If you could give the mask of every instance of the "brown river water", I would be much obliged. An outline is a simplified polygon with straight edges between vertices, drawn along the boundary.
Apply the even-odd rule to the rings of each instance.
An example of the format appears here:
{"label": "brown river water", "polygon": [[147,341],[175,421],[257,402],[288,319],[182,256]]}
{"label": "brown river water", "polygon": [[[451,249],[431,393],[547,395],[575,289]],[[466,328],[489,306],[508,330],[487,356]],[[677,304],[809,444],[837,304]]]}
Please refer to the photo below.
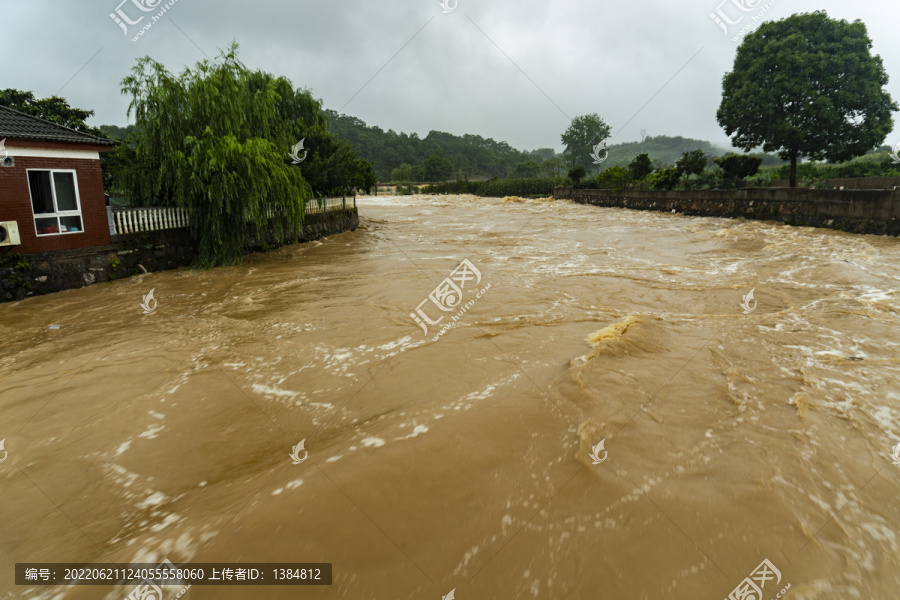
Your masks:
{"label": "brown river water", "polygon": [[[896,239],[777,224],[592,207],[554,200],[487,199],[468,196],[359,197],[360,229],[246,258],[244,265],[201,272],[167,271],[0,305],[0,435],[9,456],[0,464],[0,599],[126,599],[130,587],[14,585],[15,562],[332,562],[332,586],[192,586],[182,598],[192,599],[265,599],[440,600],[728,598],[753,573],[763,600],[900,598],[900,468],[890,456],[900,439],[900,242]],[[148,315],[139,304],[151,288],[158,303]]]}

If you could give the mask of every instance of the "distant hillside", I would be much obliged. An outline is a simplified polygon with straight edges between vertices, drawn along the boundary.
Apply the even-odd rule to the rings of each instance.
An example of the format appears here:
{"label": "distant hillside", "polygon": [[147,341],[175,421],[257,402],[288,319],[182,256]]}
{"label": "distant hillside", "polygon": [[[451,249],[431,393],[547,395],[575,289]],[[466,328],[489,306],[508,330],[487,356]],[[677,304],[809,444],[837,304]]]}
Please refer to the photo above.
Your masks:
{"label": "distant hillside", "polygon": [[440,153],[451,162],[453,170],[452,180],[458,178],[481,179],[496,177],[505,178],[518,163],[530,160],[541,162],[540,151],[533,153],[524,152],[511,147],[505,142],[498,142],[492,139],[470,134],[460,136],[432,130],[424,139],[415,134],[397,133],[392,130],[385,131],[378,126],[369,126],[358,118],[326,110],[334,135],[347,140],[358,155],[372,162],[379,181],[390,181],[392,170],[404,164],[420,168],[426,159],[434,153]]}
{"label": "distant hillside", "polygon": [[[549,148],[527,151],[515,149],[505,142],[470,134],[460,136],[444,132],[432,131],[422,139],[415,133],[408,134],[369,125],[357,118],[326,109],[332,131],[337,137],[347,140],[357,155],[372,162],[378,181],[385,182],[392,181],[392,172],[403,164],[410,165],[410,181],[426,181],[424,166],[428,158],[437,155],[444,161],[449,161],[449,180],[463,179],[478,180],[496,178],[565,175],[568,168],[563,162],[562,155]],[[705,140],[660,135],[639,141],[609,145],[609,157],[594,172],[614,166],[627,166],[638,154],[647,153],[655,167],[670,166],[685,152],[700,149],[715,158],[730,152]],[[100,129],[109,137],[123,139],[135,126],[119,127],[112,125],[101,125]],[[764,157],[763,166],[778,166],[786,163],[773,154],[756,154]],[[549,171],[538,168],[549,159],[558,167]]]}

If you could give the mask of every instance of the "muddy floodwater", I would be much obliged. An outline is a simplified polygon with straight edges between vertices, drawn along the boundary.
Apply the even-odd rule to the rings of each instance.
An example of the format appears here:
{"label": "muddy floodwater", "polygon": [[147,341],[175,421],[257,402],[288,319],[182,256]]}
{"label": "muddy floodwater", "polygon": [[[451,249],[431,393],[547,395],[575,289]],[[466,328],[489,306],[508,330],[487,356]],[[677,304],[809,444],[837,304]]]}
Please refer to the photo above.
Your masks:
{"label": "muddy floodwater", "polygon": [[[250,257],[239,267],[161,272],[0,305],[0,435],[8,455],[0,465],[0,599],[125,599],[131,588],[15,586],[15,562],[332,562],[332,586],[192,586],[183,599],[509,600],[518,599],[711,599],[760,588],[762,599],[900,598],[900,468],[890,456],[900,441],[900,242],[896,239],[769,223],[590,207],[563,201],[440,196],[359,197],[360,229]],[[139,304],[152,288],[157,305],[148,315]]]}

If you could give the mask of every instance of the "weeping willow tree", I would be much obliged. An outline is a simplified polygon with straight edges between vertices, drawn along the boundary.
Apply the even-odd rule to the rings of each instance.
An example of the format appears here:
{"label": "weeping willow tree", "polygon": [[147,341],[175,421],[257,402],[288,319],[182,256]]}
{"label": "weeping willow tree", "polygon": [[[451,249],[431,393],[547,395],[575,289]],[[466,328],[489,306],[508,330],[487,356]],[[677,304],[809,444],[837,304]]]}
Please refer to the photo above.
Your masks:
{"label": "weeping willow tree", "polygon": [[263,240],[265,231],[272,230],[279,245],[302,231],[306,201],[314,195],[299,166],[291,164],[287,152],[302,138],[327,134],[328,121],[319,102],[307,91],[294,88],[289,80],[259,71],[250,71],[237,59],[237,44],[233,44],[213,61],[205,60],[175,76],[149,57],[139,59],[131,74],[122,81],[122,93],[131,96],[128,114],[134,114],[136,127],[122,151],[127,167],[122,169],[120,183],[129,201],[136,206],[161,205],[187,208],[192,218],[191,228],[200,248],[196,266],[202,268],[240,263],[250,237]]}

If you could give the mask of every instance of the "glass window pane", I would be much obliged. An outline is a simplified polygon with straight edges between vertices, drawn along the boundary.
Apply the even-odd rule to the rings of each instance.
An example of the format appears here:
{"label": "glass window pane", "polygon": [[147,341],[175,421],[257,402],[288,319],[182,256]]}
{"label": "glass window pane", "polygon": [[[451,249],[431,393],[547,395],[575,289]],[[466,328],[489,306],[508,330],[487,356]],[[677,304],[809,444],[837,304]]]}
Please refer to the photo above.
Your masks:
{"label": "glass window pane", "polygon": [[50,171],[29,171],[28,176],[34,214],[55,213],[52,200],[52,194],[50,184]]}
{"label": "glass window pane", "polygon": [[74,173],[68,172],[55,172],[53,175],[55,185],[57,208],[58,211],[72,211],[77,210],[77,206],[74,177]]}
{"label": "glass window pane", "polygon": [[82,230],[81,223],[81,218],[77,216],[69,216],[67,217],[60,217],[61,231],[63,227],[66,229],[66,232],[78,232]]}
{"label": "glass window pane", "polygon": [[58,219],[54,216],[49,218],[39,218],[35,219],[36,227],[38,235],[59,233]]}

